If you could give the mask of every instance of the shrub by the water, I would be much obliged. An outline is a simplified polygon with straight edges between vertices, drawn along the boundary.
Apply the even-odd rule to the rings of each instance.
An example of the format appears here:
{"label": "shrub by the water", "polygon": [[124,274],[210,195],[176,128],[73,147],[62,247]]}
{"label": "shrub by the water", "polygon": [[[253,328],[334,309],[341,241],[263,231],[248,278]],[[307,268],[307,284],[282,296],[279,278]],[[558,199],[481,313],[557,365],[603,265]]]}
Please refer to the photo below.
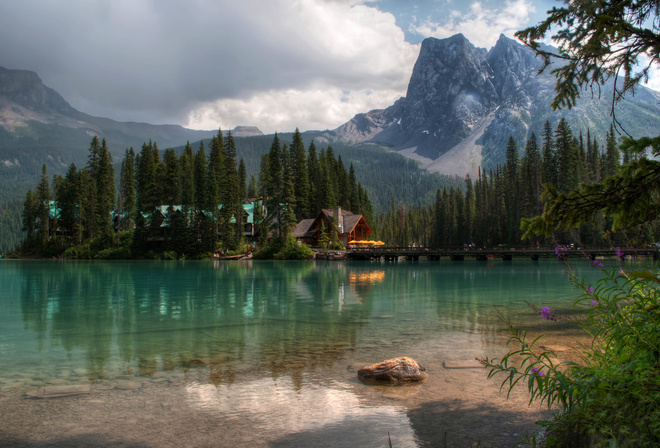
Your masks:
{"label": "shrub by the water", "polygon": [[[531,395],[530,402],[539,401],[551,407],[559,405],[559,410],[551,421],[541,422],[545,429],[542,442],[548,447],[614,446],[619,447],[655,447],[660,445],[660,268],[627,272],[623,268],[605,272],[606,276],[593,286],[586,285],[572,276],[573,281],[583,292],[574,305],[587,310],[586,316],[578,321],[580,326],[592,339],[591,345],[585,348],[582,363],[565,362],[557,363],[553,352],[537,349],[541,336],[529,342],[526,331],[517,328],[505,320],[512,333],[509,343],[517,347],[500,360],[485,358],[480,360],[485,367],[490,368],[489,377],[505,374],[501,387],[510,389],[525,382]],[[547,308],[538,309],[541,318],[557,320],[560,325],[562,319]],[[527,443],[538,447],[538,436],[532,436]]]}
{"label": "shrub by the water", "polygon": [[289,236],[285,238],[274,238],[268,245],[261,249],[253,255],[255,259],[266,259],[289,260],[304,260],[313,258],[314,254],[310,247],[305,244],[298,244],[293,236]]}

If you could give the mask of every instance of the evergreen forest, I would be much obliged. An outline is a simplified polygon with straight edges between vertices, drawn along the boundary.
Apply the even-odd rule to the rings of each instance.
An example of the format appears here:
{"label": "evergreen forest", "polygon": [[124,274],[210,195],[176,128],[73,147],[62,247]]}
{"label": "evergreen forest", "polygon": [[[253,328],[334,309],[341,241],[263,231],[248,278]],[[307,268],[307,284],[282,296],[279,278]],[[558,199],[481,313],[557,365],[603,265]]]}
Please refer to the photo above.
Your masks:
{"label": "evergreen forest", "polygon": [[542,136],[531,135],[521,152],[512,136],[506,145],[506,162],[487,172],[482,169],[476,179],[465,177],[464,186],[437,189],[433,205],[418,204],[408,205],[393,198],[388,211],[378,216],[375,224],[380,238],[392,245],[407,247],[413,245],[425,247],[456,246],[485,247],[556,244],[601,245],[642,245],[658,240],[658,225],[652,222],[642,224],[634,228],[612,232],[612,218],[599,214],[593,222],[576,229],[554,232],[553,238],[540,236],[524,240],[520,221],[543,214],[544,188],[554,192],[568,192],[580,186],[598,182],[618,172],[620,167],[643,155],[620,150],[615,128],[611,127],[602,143],[588,131],[586,136],[581,133],[574,135],[568,122],[563,118],[554,129],[546,121]]}
{"label": "evergreen forest", "polygon": [[[417,203],[432,204],[436,189],[444,187],[459,186],[463,179],[426,172],[419,167],[418,163],[384,147],[373,145],[350,145],[332,141],[333,156],[341,160],[347,170],[353,165],[356,177],[360,180],[369,197],[376,215],[388,209],[392,197],[407,204]],[[46,147],[40,148],[2,149],[4,164],[0,163],[0,252],[9,252],[15,249],[25,237],[22,227],[22,212],[25,195],[28,190],[35,190],[40,180],[43,164],[52,178],[55,175],[65,176],[72,162],[79,168],[86,166],[89,150],[88,146],[80,149]],[[258,179],[262,156],[270,151],[273,135],[232,138],[236,146],[237,160],[243,159],[248,181],[253,174]],[[318,152],[330,145],[322,132],[310,131],[300,133],[307,149],[314,141]],[[117,148],[110,148],[113,153],[113,163],[117,186],[120,181],[122,155],[118,157]],[[203,144],[208,154],[213,138],[191,143],[195,152]],[[289,144],[296,133],[278,133],[280,141]],[[177,156],[181,157],[187,146],[173,147]],[[163,148],[159,147],[160,158],[164,156]],[[228,137],[227,131],[223,131],[223,137]]]}
{"label": "evergreen forest", "polygon": [[[249,175],[243,158],[237,161],[236,145],[231,133],[225,135],[220,131],[206,146],[203,141],[195,151],[189,143],[180,155],[172,148],[161,153],[156,143],[145,143],[138,154],[131,147],[124,152],[119,173],[115,173],[112,156],[105,140],[91,139],[87,164],[80,170],[72,163],[65,175],[54,175],[51,183],[45,164],[38,185],[27,193],[23,204],[22,223],[26,238],[18,251],[23,255],[76,258],[194,258],[207,257],[219,252],[244,252],[246,244],[264,247],[271,241],[285,241],[298,220],[316,217],[321,209],[339,206],[374,221],[374,210],[366,191],[358,180],[352,164],[347,168],[330,146],[318,150],[313,142],[306,147],[297,129],[289,144],[282,144],[276,133],[269,151],[261,156],[258,176]],[[253,224],[245,233],[247,223]]]}
{"label": "evergreen forest", "polygon": [[[329,145],[319,150],[312,139],[307,145],[298,129],[285,144],[276,133],[267,152],[250,157],[251,171],[238,155],[233,135],[219,131],[210,141],[201,141],[195,150],[189,143],[179,150],[171,148],[161,152],[155,142],[145,143],[138,154],[131,147],[125,151],[117,174],[106,141],[92,138],[86,165],[80,170],[72,163],[65,175],[53,175],[52,186],[44,164],[39,184],[27,193],[22,208],[22,230],[26,235],[19,252],[24,255],[82,258],[201,258],[217,253],[241,253],[249,245],[263,248],[276,240],[281,248],[298,221],[316,217],[321,209],[339,207],[365,216],[379,238],[392,246],[438,247],[442,246],[513,247],[522,243],[521,220],[542,214],[544,187],[567,192],[581,185],[597,182],[617,172],[620,166],[639,156],[620,151],[614,127],[606,135],[603,143],[589,133],[574,135],[567,121],[562,119],[554,130],[547,121],[540,139],[532,134],[521,152],[512,136],[507,143],[505,164],[487,172],[481,168],[476,180],[467,175],[462,185],[457,182],[436,190],[434,199],[409,197],[413,192],[397,191],[394,183],[387,212],[377,213],[366,188],[360,182],[354,163],[345,164]],[[606,216],[599,216],[594,223],[554,234],[552,240],[537,236],[522,244],[576,243],[584,245],[646,243],[656,240],[658,229],[654,223],[646,223],[625,233],[608,231],[612,224]]]}

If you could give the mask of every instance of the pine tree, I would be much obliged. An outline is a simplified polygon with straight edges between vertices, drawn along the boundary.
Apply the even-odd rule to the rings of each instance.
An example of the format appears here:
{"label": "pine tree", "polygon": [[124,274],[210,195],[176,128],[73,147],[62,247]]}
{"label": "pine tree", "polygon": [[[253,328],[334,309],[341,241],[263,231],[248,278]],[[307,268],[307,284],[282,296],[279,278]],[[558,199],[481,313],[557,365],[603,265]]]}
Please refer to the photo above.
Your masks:
{"label": "pine tree", "polygon": [[36,214],[37,222],[36,229],[39,242],[44,246],[50,237],[50,204],[51,196],[46,164],[42,165],[42,172],[41,179],[36,189]]}
{"label": "pine tree", "polygon": [[[234,248],[238,247],[242,238],[242,198],[239,197],[239,181],[236,158],[237,157],[235,142],[230,130],[224,140],[224,150],[223,154],[224,168],[224,186],[221,192],[221,201],[223,205],[222,223],[223,227],[222,235],[227,247]],[[235,217],[235,223],[232,230],[230,223],[232,216]]]}
{"label": "pine tree", "polygon": [[238,172],[239,183],[238,192],[238,200],[242,200],[248,197],[247,188],[247,172],[244,160],[241,158],[239,163]]}
{"label": "pine tree", "polygon": [[178,157],[173,149],[167,149],[164,154],[164,158],[165,172],[162,184],[163,188],[163,196],[167,205],[171,208],[175,205],[181,203],[181,197],[180,178]]}
{"label": "pine tree", "polygon": [[612,125],[606,137],[606,143],[605,158],[603,166],[603,177],[605,178],[617,173],[618,169],[620,165],[620,155],[616,141],[615,131]]}
{"label": "pine tree", "polygon": [[247,187],[246,193],[246,197],[251,199],[257,197],[257,192],[258,192],[256,179],[254,175],[253,174],[250,176],[250,180]]}
{"label": "pine tree", "polygon": [[576,147],[570,127],[566,119],[562,118],[559,123],[555,132],[555,142],[556,146],[558,171],[557,185],[562,191],[567,191],[576,187],[579,183],[579,149]]}
{"label": "pine tree", "polygon": [[545,122],[543,134],[542,157],[542,183],[544,184],[549,183],[557,186],[557,161],[553,136],[553,132],[548,121]]}
{"label": "pine tree", "polygon": [[209,176],[207,164],[207,160],[205,152],[205,148],[202,141],[194,159],[194,170],[195,192],[194,201],[195,209],[200,213],[204,211],[209,211],[208,184],[209,180]]}
{"label": "pine tree", "polygon": [[152,213],[160,203],[160,188],[158,174],[158,166],[160,162],[158,152],[151,141],[147,144],[143,144],[137,163],[137,204],[138,211],[148,213]]}
{"label": "pine tree", "polygon": [[310,213],[308,209],[309,201],[309,193],[310,191],[308,173],[307,158],[302,136],[298,128],[295,129],[290,149],[291,169],[293,178],[295,202],[293,211],[298,219],[303,219],[309,217]]}
{"label": "pine tree", "polygon": [[314,142],[312,141],[309,146],[307,159],[308,163],[308,170],[309,184],[310,188],[308,210],[312,217],[317,215],[323,207],[322,201],[321,178],[321,172],[319,162],[319,160]]}
{"label": "pine tree", "polygon": [[181,202],[185,214],[189,214],[194,210],[195,198],[195,167],[193,149],[188,141],[179,161],[180,171]]}
{"label": "pine tree", "polygon": [[[319,157],[320,173],[319,191],[320,205],[320,209],[331,208],[338,204],[338,200],[336,195],[335,178],[335,171],[334,162],[328,152],[322,149]],[[328,150],[332,151],[331,146]]]}
{"label": "pine tree", "polygon": [[291,160],[289,150],[285,144],[282,149],[282,171],[283,175],[282,196],[283,211],[281,216],[282,220],[280,227],[280,237],[286,237],[292,230],[296,223],[296,217],[292,206],[296,203],[294,181],[294,174],[290,162]]}
{"label": "pine tree", "polygon": [[112,158],[105,139],[103,139],[101,144],[99,160],[95,171],[93,171],[92,180],[96,193],[96,201],[94,211],[96,224],[95,226],[99,234],[108,238],[113,235],[112,218],[111,214],[115,207],[115,194],[116,190],[114,170],[112,162]]}
{"label": "pine tree", "polygon": [[126,150],[124,158],[121,168],[120,189],[121,207],[119,207],[120,219],[123,220],[123,226],[119,228],[122,230],[132,229],[135,221],[136,201],[135,163],[135,154],[132,147]]}
{"label": "pine tree", "polygon": [[22,231],[26,232],[26,242],[30,243],[37,229],[37,198],[35,194],[32,190],[29,190],[26,195],[23,207],[22,218]]}
{"label": "pine tree", "polygon": [[522,159],[521,163],[520,190],[520,198],[521,202],[520,211],[520,215],[526,217],[535,215],[540,212],[540,199],[543,169],[540,151],[537,142],[535,134],[532,133],[525,147],[525,154]]}
{"label": "pine tree", "polygon": [[339,204],[341,208],[346,210],[350,210],[350,192],[348,187],[349,183],[348,172],[347,172],[342,160],[341,155],[339,155],[337,159],[336,168],[336,185],[335,189],[338,193]]}
{"label": "pine tree", "polygon": [[266,192],[268,197],[267,210],[272,217],[267,221],[274,224],[277,236],[282,236],[282,209],[281,204],[283,204],[283,186],[284,180],[282,166],[282,151],[277,133],[276,132],[268,156],[268,179]]}
{"label": "pine tree", "polygon": [[503,226],[506,231],[506,235],[509,242],[517,240],[520,216],[519,203],[519,165],[517,145],[512,136],[507,143],[506,156],[506,163],[504,173],[504,183],[502,190],[504,200],[505,208],[507,212],[505,224]]}
{"label": "pine tree", "polygon": [[79,222],[79,209],[81,205],[81,198],[79,197],[80,189],[79,185],[80,177],[76,165],[72,163],[62,181],[58,183],[55,193],[57,205],[60,210],[59,220],[59,225],[62,230],[74,240],[80,242],[82,235],[82,229]]}
{"label": "pine tree", "polygon": [[224,143],[224,138],[221,129],[219,129],[217,134],[212,139],[210,143],[209,168],[210,177],[209,182],[211,184],[209,190],[211,191],[210,204],[217,216],[218,207],[222,204],[221,196],[221,192],[225,187],[226,178],[225,180]]}
{"label": "pine tree", "polygon": [[348,184],[346,187],[349,191],[349,208],[353,213],[358,214],[362,213],[361,207],[360,207],[357,182],[355,170],[352,162],[349,169]]}
{"label": "pine tree", "polygon": [[475,212],[475,194],[473,184],[470,175],[468,174],[465,180],[466,187],[464,203],[465,203],[464,210],[464,218],[463,227],[464,225],[465,242],[472,245],[474,238]]}

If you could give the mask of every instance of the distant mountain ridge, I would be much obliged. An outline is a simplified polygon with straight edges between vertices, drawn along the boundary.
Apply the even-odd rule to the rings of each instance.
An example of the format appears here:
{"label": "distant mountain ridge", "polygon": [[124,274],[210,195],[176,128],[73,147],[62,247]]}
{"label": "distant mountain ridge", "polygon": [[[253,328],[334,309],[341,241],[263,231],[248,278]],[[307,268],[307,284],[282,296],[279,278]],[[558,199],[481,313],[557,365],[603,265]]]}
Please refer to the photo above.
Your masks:
{"label": "distant mountain ridge", "polygon": [[[44,85],[37,73],[24,70],[13,70],[0,67],[0,150],[10,148],[42,147],[47,146],[86,149],[94,135],[106,139],[111,149],[117,153],[131,146],[137,149],[148,139],[156,140],[162,148],[180,145],[188,141],[197,141],[215,134],[217,130],[202,131],[187,129],[177,125],[156,125],[132,122],[120,122],[106,118],[92,116],[76,110],[56,91]],[[261,132],[257,128],[245,130],[251,135],[257,135]]]}
{"label": "distant mountain ridge", "polygon": [[[450,175],[475,175],[479,167],[491,168],[504,161],[506,143],[511,135],[517,141],[521,155],[527,139],[534,131],[539,139],[546,119],[554,128],[561,117],[566,117],[576,135],[589,129],[602,143],[612,121],[611,113],[612,82],[603,87],[600,97],[592,97],[585,91],[574,109],[553,112],[550,106],[556,81],[549,69],[538,75],[542,62],[531,49],[503,35],[490,51],[476,47],[461,34],[445,39],[428,38],[424,40],[405,95],[388,108],[360,114],[335,130],[323,134],[328,140],[356,143],[374,143],[388,146],[406,156],[422,162],[422,166],[430,171]],[[635,136],[660,135],[660,94],[640,86],[635,96],[617,105],[617,118],[628,132]]]}

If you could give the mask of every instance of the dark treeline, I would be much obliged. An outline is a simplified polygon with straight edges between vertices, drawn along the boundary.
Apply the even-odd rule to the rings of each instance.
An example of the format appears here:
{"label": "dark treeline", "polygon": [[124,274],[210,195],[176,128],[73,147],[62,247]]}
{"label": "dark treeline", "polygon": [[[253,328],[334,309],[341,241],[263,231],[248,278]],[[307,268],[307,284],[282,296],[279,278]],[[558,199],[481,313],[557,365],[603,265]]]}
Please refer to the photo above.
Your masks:
{"label": "dark treeline", "polygon": [[[262,156],[258,178],[248,174],[243,160],[237,161],[236,146],[232,135],[219,132],[208,144],[208,151],[203,142],[195,152],[189,143],[179,156],[172,148],[161,153],[156,143],[145,143],[138,154],[131,148],[125,151],[119,175],[115,176],[112,157],[105,141],[94,137],[90,145],[87,164],[80,170],[72,163],[64,176],[54,175],[51,188],[45,164],[38,186],[27,193],[23,208],[23,231],[27,233],[20,252],[51,256],[129,258],[168,253],[168,257],[201,257],[220,250],[239,250],[247,241],[265,245],[270,237],[285,239],[299,220],[316,216],[322,208],[342,207],[373,220],[373,208],[365,190],[357,180],[353,166],[346,168],[340,156],[336,158],[331,145],[318,151],[313,141],[305,148],[300,132],[296,130],[289,145],[281,143],[276,134],[269,152]],[[253,205],[254,220],[249,235],[245,235],[245,202]]]}
{"label": "dark treeline", "polygon": [[[522,218],[537,216],[543,212],[543,186],[549,184],[558,191],[565,192],[575,188],[581,183],[597,182],[617,172],[621,163],[625,164],[630,161],[630,154],[621,154],[613,128],[607,133],[604,146],[591,134],[575,136],[566,120],[562,119],[554,131],[547,121],[540,140],[532,133],[520,157],[518,146],[513,138],[509,139],[506,150],[506,163],[487,173],[481,169],[477,178],[466,177],[464,189],[454,187],[437,190],[434,204],[428,206],[418,205],[409,207],[392,201],[389,211],[378,218],[377,226],[383,239],[392,245],[407,246],[414,244],[429,247],[474,245],[478,247],[494,247],[500,245],[520,245],[523,232],[520,227]],[[630,238],[638,239],[640,243],[652,241],[656,231],[655,226],[644,226],[626,234],[619,232],[612,234],[604,230],[608,227],[607,218],[600,216],[595,224],[587,225],[578,230],[557,233],[552,237],[564,243],[595,244],[628,243]],[[539,237],[524,244],[549,244],[555,242],[552,238]]]}

